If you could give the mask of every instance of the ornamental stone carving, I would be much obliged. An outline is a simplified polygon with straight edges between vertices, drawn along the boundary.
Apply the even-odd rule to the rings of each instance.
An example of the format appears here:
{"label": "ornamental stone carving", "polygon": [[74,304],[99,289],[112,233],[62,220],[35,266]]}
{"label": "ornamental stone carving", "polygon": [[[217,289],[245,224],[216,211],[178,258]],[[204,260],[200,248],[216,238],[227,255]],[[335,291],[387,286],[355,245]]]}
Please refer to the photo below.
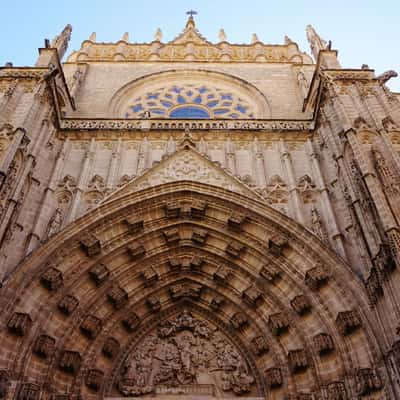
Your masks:
{"label": "ornamental stone carving", "polygon": [[358,329],[361,325],[361,320],[359,315],[357,311],[355,310],[348,310],[350,311],[339,312],[336,319],[336,323],[338,327],[339,332],[343,335],[347,335],[352,333]]}
{"label": "ornamental stone carving", "polygon": [[215,281],[219,284],[223,285],[227,283],[231,277],[232,276],[232,272],[230,268],[223,266],[221,266],[214,272],[213,277],[214,281]]}
{"label": "ornamental stone carving", "polygon": [[17,397],[16,395],[16,400],[39,400],[40,396],[40,387],[38,384],[32,383],[22,383],[20,387],[18,393]]}
{"label": "ornamental stone carving", "polygon": [[357,392],[362,396],[368,395],[373,392],[378,391],[382,388],[383,384],[381,379],[377,373],[377,372],[370,368],[362,368],[357,371],[356,383],[357,381]]}
{"label": "ornamental stone carving", "polygon": [[253,285],[249,287],[244,291],[243,290],[242,296],[245,302],[251,306],[253,307],[257,307],[260,303],[261,302],[263,297],[263,293],[256,287]]}
{"label": "ornamental stone carving", "polygon": [[186,282],[179,284],[175,285],[170,288],[170,293],[171,297],[173,300],[177,300],[183,298],[190,298],[196,300],[200,298],[203,288],[203,286],[199,284],[187,282]]}
{"label": "ornamental stone carving", "polygon": [[80,327],[81,332],[88,338],[93,340],[100,332],[102,328],[102,323],[100,319],[92,315],[88,315],[83,321]]}
{"label": "ornamental stone carving", "polygon": [[62,353],[60,358],[59,365],[60,370],[67,373],[74,375],[76,375],[78,372],[80,368],[81,364],[81,357],[79,353],[80,352],[66,350]]}
{"label": "ornamental stone carving", "polygon": [[112,337],[108,337],[104,343],[103,347],[102,348],[102,354],[106,357],[110,359],[114,359],[114,358],[118,353],[120,348],[120,344],[117,339],[116,339]]}
{"label": "ornamental stone carving", "polygon": [[249,324],[247,316],[243,313],[241,312],[237,312],[232,316],[230,320],[231,324],[235,329],[239,330],[244,328]]}
{"label": "ornamental stone carving", "polygon": [[280,368],[279,368],[273,367],[275,368],[270,368],[265,371],[265,378],[267,385],[270,389],[278,388],[282,386],[283,382],[283,380]]}
{"label": "ornamental stone carving", "polygon": [[128,293],[122,288],[118,286],[113,286],[107,293],[107,298],[114,308],[115,309],[117,310],[121,308],[127,303],[128,299]]}
{"label": "ornamental stone carving", "polygon": [[85,382],[87,387],[97,392],[100,388],[101,387],[104,376],[104,372],[100,370],[96,369],[90,369],[87,374]]}
{"label": "ornamental stone carving", "polygon": [[307,355],[304,349],[296,349],[298,350],[293,350],[289,351],[288,356],[288,362],[290,370],[293,374],[297,373],[302,372],[307,369],[309,365]]}
{"label": "ornamental stone carving", "polygon": [[144,229],[144,222],[143,220],[139,220],[133,217],[129,217],[125,219],[125,223],[127,224],[129,233],[134,234],[138,233]]}
{"label": "ornamental stone carving", "polygon": [[224,298],[221,296],[216,295],[211,301],[210,306],[213,310],[218,311],[219,311],[224,304],[225,302]]}
{"label": "ornamental stone carving", "polygon": [[44,334],[39,336],[38,336],[34,344],[33,348],[33,352],[40,357],[47,359],[51,357],[53,354],[55,350],[55,339],[52,337]]}
{"label": "ornamental stone carving", "polygon": [[227,227],[232,230],[238,232],[242,232],[244,223],[248,221],[248,218],[246,214],[239,213],[237,212],[233,212],[230,216],[227,221]]}
{"label": "ornamental stone carving", "polygon": [[153,393],[160,391],[166,393],[180,387],[185,388],[185,393],[190,392],[190,388],[193,387],[193,394],[197,387],[215,385],[219,390],[236,395],[241,395],[252,391],[255,381],[244,358],[223,333],[210,323],[195,316],[186,309],[179,314],[159,324],[156,331],[149,334],[142,340],[125,360],[118,388],[126,396],[138,396]]}
{"label": "ornamental stone carving", "polygon": [[125,327],[128,332],[134,332],[135,329],[139,326],[140,322],[140,318],[134,312],[130,312],[130,313],[126,315],[124,319],[122,321],[123,326]]}
{"label": "ornamental stone carving", "polygon": [[326,270],[322,264],[320,264],[307,271],[305,277],[305,284],[313,290],[317,290],[324,286],[328,281],[329,279],[329,275]]}
{"label": "ornamental stone carving", "polygon": [[146,251],[146,250],[141,242],[137,242],[127,247],[128,252],[130,256],[133,261],[141,258],[145,255]]}
{"label": "ornamental stone carving", "polygon": [[264,337],[262,336],[256,336],[251,340],[251,344],[254,352],[258,356],[268,352],[269,351],[269,347]]}
{"label": "ornamental stone carving", "polygon": [[171,270],[172,271],[176,272],[180,270],[181,268],[182,267],[180,258],[175,256],[176,257],[170,257],[168,260],[168,264]]}
{"label": "ornamental stone carving", "polygon": [[55,268],[51,267],[50,267],[43,273],[40,279],[41,284],[47,289],[51,291],[55,291],[61,287],[63,283],[63,276],[61,271]]}
{"label": "ornamental stone carving", "polygon": [[32,320],[29,314],[25,313],[14,312],[7,324],[8,331],[13,334],[19,336],[24,336],[28,333],[30,328],[32,324]]}
{"label": "ornamental stone carving", "polygon": [[154,286],[158,280],[159,278],[158,274],[157,273],[152,266],[149,266],[144,270],[140,273],[142,280],[143,280],[146,287]]}
{"label": "ornamental stone carving", "polygon": [[191,238],[192,242],[196,244],[201,246],[204,245],[207,239],[208,233],[208,231],[204,229],[196,228],[192,230],[194,231],[193,232]]}
{"label": "ornamental stone carving", "polygon": [[178,228],[171,228],[173,229],[165,230],[163,233],[164,238],[167,244],[167,245],[171,246],[179,243],[180,239],[179,230]]}
{"label": "ornamental stone carving", "polygon": [[343,382],[339,381],[337,382],[331,382],[331,383],[327,385],[327,399],[330,400],[346,400],[348,399],[346,391],[345,385]]}
{"label": "ornamental stone carving", "polygon": [[149,296],[151,297],[147,297],[145,302],[148,307],[150,311],[155,312],[159,311],[161,308],[161,304],[160,299],[154,296]]}
{"label": "ornamental stone carving", "polygon": [[273,283],[281,276],[281,273],[275,266],[271,265],[264,265],[261,269],[259,273],[260,275],[270,283],[272,284]]}
{"label": "ornamental stone carving", "polygon": [[246,250],[246,247],[240,243],[235,241],[231,241],[227,246],[225,250],[225,251],[230,257],[235,258],[239,258],[242,253]]}
{"label": "ornamental stone carving", "polygon": [[308,298],[305,295],[301,294],[297,296],[296,296],[292,299],[290,303],[293,309],[298,315],[302,316],[308,313],[311,309],[311,305]]}
{"label": "ornamental stone carving", "polygon": [[89,271],[90,278],[95,282],[96,286],[99,286],[103,284],[108,278],[110,274],[110,273],[106,265],[102,263],[101,263],[94,265]]}
{"label": "ornamental stone carving", "polygon": [[287,245],[288,244],[288,240],[285,236],[281,234],[277,234],[272,237],[268,240],[268,247],[271,253],[277,256],[280,256],[283,250]]}
{"label": "ornamental stone carving", "polygon": [[285,313],[279,312],[281,313],[276,313],[269,316],[268,325],[273,335],[278,336],[282,334],[287,332],[289,328],[289,322],[287,317]]}
{"label": "ornamental stone carving", "polygon": [[78,306],[79,305],[79,301],[75,297],[70,295],[66,295],[58,304],[58,308],[64,315],[68,316],[72,314]]}
{"label": "ornamental stone carving", "polygon": [[94,234],[90,233],[86,233],[80,240],[80,243],[81,247],[89,258],[90,257],[100,254],[101,250],[101,245],[100,241]]}
{"label": "ornamental stone carving", "polygon": [[319,354],[321,356],[325,355],[333,351],[334,349],[334,345],[332,337],[329,334],[325,333],[320,333],[313,337],[313,340],[314,346],[316,350]]}

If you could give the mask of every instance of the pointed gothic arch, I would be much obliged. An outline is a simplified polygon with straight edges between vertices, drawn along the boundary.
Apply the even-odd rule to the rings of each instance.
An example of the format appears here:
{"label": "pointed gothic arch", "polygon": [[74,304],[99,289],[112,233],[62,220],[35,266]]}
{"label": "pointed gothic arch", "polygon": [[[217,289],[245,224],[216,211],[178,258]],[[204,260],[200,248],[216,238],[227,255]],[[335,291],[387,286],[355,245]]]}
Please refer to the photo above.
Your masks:
{"label": "pointed gothic arch", "polygon": [[[351,396],[363,390],[378,390],[383,379],[372,360],[379,359],[380,351],[375,338],[374,321],[364,312],[369,303],[347,265],[305,228],[255,198],[210,185],[188,181],[180,181],[149,188],[112,198],[63,229],[29,257],[5,284],[1,299],[8,324],[0,333],[0,340],[8,342],[15,351],[1,356],[10,374],[21,376],[21,382],[38,384],[39,390],[98,398],[121,395],[117,390],[123,364],[140,338],[168,317],[187,307],[218,326],[240,350],[256,382],[241,395],[262,396],[271,393],[282,396],[344,390]],[[214,392],[221,397],[235,395],[233,390]],[[186,293],[174,295],[182,284],[187,284]],[[366,370],[374,383],[363,376]],[[240,370],[235,378],[240,381]]]}

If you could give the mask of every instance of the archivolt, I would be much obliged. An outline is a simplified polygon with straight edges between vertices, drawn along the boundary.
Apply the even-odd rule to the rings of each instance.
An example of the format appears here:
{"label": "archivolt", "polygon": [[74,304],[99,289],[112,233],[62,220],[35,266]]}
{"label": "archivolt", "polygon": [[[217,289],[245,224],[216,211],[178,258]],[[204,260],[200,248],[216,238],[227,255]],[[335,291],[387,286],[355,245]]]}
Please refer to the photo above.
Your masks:
{"label": "archivolt", "polygon": [[[223,189],[191,182],[177,182],[132,193],[105,203],[65,228],[24,262],[5,285],[1,298],[7,327],[1,331],[0,340],[9,349],[0,355],[0,367],[21,378],[19,382],[36,381],[43,390],[81,394],[86,398],[113,395],[124,360],[141,336],[165,317],[186,306],[222,327],[242,349],[257,379],[257,391],[252,395],[263,395],[276,392],[281,396],[302,393],[325,393],[329,385],[343,384],[349,394],[356,395],[357,370],[369,368],[373,371],[380,356],[372,328],[374,323],[366,318],[367,300],[347,265],[314,236],[295,222],[260,202]],[[185,282],[202,287],[200,295],[175,298],[171,294],[174,287]],[[102,348],[111,337],[120,345],[111,359],[104,356]],[[328,335],[333,346],[319,346],[315,338],[322,333]],[[133,313],[138,317],[129,334],[123,322]],[[272,368],[279,368],[283,382],[271,382]],[[65,300],[73,298],[80,304],[66,312]],[[46,345],[38,348],[38,337],[49,338]],[[254,338],[261,338],[266,348],[257,348]],[[97,377],[93,370],[98,372],[98,387],[90,382]],[[114,289],[122,290],[119,297],[111,294]],[[159,306],[153,307],[150,299],[155,299]],[[65,354],[72,355],[70,361],[65,361]]]}

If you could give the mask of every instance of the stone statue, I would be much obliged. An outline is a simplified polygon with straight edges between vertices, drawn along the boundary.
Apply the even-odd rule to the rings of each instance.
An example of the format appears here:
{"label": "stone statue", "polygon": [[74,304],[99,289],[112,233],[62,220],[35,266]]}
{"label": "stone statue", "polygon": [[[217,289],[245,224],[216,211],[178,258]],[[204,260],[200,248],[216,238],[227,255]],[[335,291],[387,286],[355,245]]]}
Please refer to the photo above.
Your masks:
{"label": "stone statue", "polygon": [[57,208],[54,213],[48,225],[47,238],[53,237],[52,236],[59,231],[62,225],[63,221],[63,213],[61,209]]}
{"label": "stone statue", "polygon": [[256,33],[253,33],[252,35],[251,44],[256,44],[254,43],[260,42],[260,41]]}
{"label": "stone statue", "polygon": [[162,32],[160,28],[158,28],[155,34],[154,39],[156,41],[161,42],[162,40]]}
{"label": "stone statue", "polygon": [[180,314],[159,324],[156,332],[150,333],[126,359],[118,386],[119,390],[126,396],[137,396],[155,392],[160,387],[164,393],[184,385],[186,392],[192,386],[195,393],[197,386],[203,384],[210,385],[215,384],[223,391],[239,395],[250,392],[254,383],[254,377],[250,374],[245,360],[223,333],[206,321],[199,319],[187,310],[183,310]]}
{"label": "stone statue", "polygon": [[225,29],[220,29],[219,34],[219,38],[220,42],[226,42],[227,40],[227,36],[224,30]]}
{"label": "stone statue", "polygon": [[56,48],[58,51],[59,58],[62,59],[68,47],[68,44],[70,40],[72,29],[72,25],[68,24],[61,33],[61,34],[55,37],[52,42],[51,45],[52,48]]}
{"label": "stone statue", "polygon": [[312,53],[316,61],[318,58],[319,52],[328,48],[328,46],[327,42],[320,37],[316,32],[312,25],[307,25],[306,32],[308,41],[309,41]]}

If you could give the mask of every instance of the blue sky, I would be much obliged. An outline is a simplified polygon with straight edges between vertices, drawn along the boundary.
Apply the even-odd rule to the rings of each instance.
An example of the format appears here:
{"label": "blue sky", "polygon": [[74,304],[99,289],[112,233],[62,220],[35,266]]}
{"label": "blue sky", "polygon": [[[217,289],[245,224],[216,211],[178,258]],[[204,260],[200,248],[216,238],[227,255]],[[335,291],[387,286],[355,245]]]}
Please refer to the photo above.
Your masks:
{"label": "blue sky", "polygon": [[[337,0],[333,1],[313,0],[304,1],[232,0],[154,0],[150,1],[126,0],[18,0],[11,1],[1,0],[2,23],[0,25],[0,66],[10,60],[17,66],[34,65],[37,55],[37,48],[42,46],[44,38],[52,38],[61,31],[68,22],[74,27],[68,55],[73,49],[78,49],[82,41],[89,37],[91,32],[96,31],[98,41],[110,42],[119,40],[125,31],[129,32],[131,41],[138,42],[148,42],[152,40],[154,33],[159,26],[163,30],[164,41],[170,40],[180,33],[186,22],[185,12],[189,9],[197,10],[196,22],[199,30],[209,40],[218,42],[218,30],[223,27],[231,43],[250,43],[251,33],[256,33],[261,40],[267,43],[282,43],[285,34],[298,43],[301,49],[310,52],[305,33],[305,26],[310,22],[324,39],[331,40],[334,48],[339,50],[339,58],[343,67],[359,67],[364,63],[375,69],[377,75],[391,68],[400,72],[400,0]],[[390,80],[389,88],[400,93],[400,78]]]}

